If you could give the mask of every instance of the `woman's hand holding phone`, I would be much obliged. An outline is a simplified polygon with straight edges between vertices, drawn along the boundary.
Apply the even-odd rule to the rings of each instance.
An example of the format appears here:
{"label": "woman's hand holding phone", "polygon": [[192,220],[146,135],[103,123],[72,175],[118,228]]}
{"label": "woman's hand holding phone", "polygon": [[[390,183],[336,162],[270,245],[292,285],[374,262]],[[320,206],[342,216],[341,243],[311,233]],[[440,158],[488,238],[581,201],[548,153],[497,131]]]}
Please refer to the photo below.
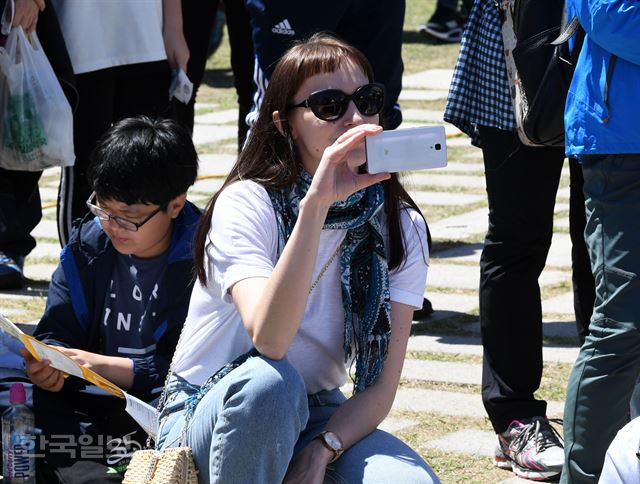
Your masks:
{"label": "woman's hand holding phone", "polygon": [[373,136],[383,131],[380,126],[372,124],[363,124],[350,129],[344,133],[331,145],[326,148],[313,178],[307,197],[311,197],[328,207],[335,202],[343,200],[352,194],[364,188],[387,179],[390,177],[389,173],[365,174],[358,174],[358,167],[366,162],[364,154],[364,139],[368,136]]}

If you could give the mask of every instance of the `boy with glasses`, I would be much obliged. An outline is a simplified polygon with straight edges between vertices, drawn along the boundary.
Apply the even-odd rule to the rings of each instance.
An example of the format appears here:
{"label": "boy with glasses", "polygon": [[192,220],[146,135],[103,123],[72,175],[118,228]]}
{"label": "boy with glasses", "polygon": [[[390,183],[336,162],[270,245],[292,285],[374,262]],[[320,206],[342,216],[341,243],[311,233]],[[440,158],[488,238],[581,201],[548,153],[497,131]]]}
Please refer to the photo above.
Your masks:
{"label": "boy with glasses", "polygon": [[[138,117],[123,120],[113,126],[98,143],[93,153],[89,181],[94,192],[87,202],[90,214],[74,228],[69,242],[62,251],[60,264],[52,276],[45,312],[34,333],[37,338],[56,346],[75,361],[90,368],[132,394],[148,402],[159,395],[186,315],[193,283],[192,239],[200,214],[199,209],[186,200],[186,192],[196,179],[198,163],[197,155],[188,131],[174,121]],[[63,374],[44,361],[37,362],[25,352],[26,372],[35,385],[34,400],[37,426],[43,429],[45,463],[39,467],[47,481],[75,482],[95,475],[95,482],[121,482],[120,473],[131,452],[143,444],[145,436],[124,410],[124,401],[101,394],[81,380]]]}

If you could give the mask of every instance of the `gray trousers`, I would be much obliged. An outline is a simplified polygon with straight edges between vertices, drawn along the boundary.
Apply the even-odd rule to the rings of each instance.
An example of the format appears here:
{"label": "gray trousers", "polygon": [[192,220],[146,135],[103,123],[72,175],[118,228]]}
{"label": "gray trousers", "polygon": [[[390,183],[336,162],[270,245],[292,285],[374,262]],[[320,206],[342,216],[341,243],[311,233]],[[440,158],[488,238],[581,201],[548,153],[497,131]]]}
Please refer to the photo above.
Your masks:
{"label": "gray trousers", "polygon": [[583,161],[586,220],[585,235],[596,285],[596,298],[588,336],[581,348],[569,381],[564,416],[564,431],[566,460],[561,482],[597,482],[602,468],[607,448],[617,433],[627,422],[630,398],[640,370],[640,245],[640,154],[586,156]]}

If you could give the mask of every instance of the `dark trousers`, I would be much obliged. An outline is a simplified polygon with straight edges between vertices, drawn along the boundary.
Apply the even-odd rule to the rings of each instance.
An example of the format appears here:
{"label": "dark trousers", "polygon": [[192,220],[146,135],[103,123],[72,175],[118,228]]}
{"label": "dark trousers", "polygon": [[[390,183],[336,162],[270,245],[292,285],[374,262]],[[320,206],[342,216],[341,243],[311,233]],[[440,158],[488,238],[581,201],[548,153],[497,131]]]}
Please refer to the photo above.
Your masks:
{"label": "dark trousers", "polygon": [[192,133],[194,124],[194,107],[198,88],[203,80],[207,58],[209,42],[220,0],[189,0],[182,2],[183,30],[189,51],[189,60],[187,66],[187,76],[194,86],[191,101],[187,104],[173,100],[174,107],[177,120],[181,121]]}
{"label": "dark trousers", "polygon": [[[41,219],[41,203],[38,185],[41,172],[15,171],[8,171],[0,168],[0,251],[12,256],[27,256],[34,248],[37,242],[30,234]],[[55,12],[49,0],[46,0],[46,9],[40,13],[37,28],[37,34],[50,63],[72,108],[76,106],[77,94],[73,85],[73,75],[71,66]],[[3,9],[5,2],[0,0],[0,13]]]}
{"label": "dark trousers", "polygon": [[[482,344],[484,349],[482,388],[483,403],[496,432],[504,432],[512,420],[546,415],[546,402],[533,397],[540,384],[543,366],[542,351],[542,315],[540,290],[538,279],[544,267],[552,239],[554,206],[564,158],[563,149],[527,147],[521,144],[515,132],[481,127],[480,134],[482,143],[489,208],[489,225],[480,262],[480,317]],[[580,167],[574,162],[572,179],[570,221],[574,250],[572,254],[574,293],[577,301],[576,312],[577,323],[583,334],[587,331],[595,294],[584,238],[579,236],[584,230],[584,201],[580,178],[574,171]]]}
{"label": "dark trousers", "polygon": [[74,116],[74,144],[76,159],[74,167],[63,168],[58,197],[58,211],[57,215],[59,236],[62,245],[66,244],[74,220],[83,217],[88,211],[85,203],[91,193],[86,174],[91,161],[90,156],[98,140],[113,123],[124,118],[140,115],[171,117],[172,113],[169,108],[168,91],[170,80],[170,70],[167,61],[161,61],[103,69],[74,76],[79,100]]}
{"label": "dark trousers", "polygon": [[126,412],[124,401],[115,397],[90,394],[64,389],[60,392],[47,392],[34,386],[33,402],[37,428],[41,429],[42,433],[36,449],[38,482],[51,483],[87,484],[94,483],[118,483],[122,481],[122,474],[118,472],[109,472],[109,467],[119,471],[129,462],[131,453],[144,447],[147,435]]}
{"label": "dark trousers", "polygon": [[[568,382],[564,416],[565,462],[561,483],[594,483],[598,481],[608,447],[618,431],[628,422],[629,401],[640,374],[640,321],[637,302],[640,298],[640,233],[637,222],[640,212],[640,154],[607,154],[583,156],[585,205],[587,220],[585,234],[596,284],[596,296],[589,334],[581,348]],[[627,450],[632,457],[639,450],[629,443]],[[622,477],[614,482],[624,482]]]}
{"label": "dark trousers", "polygon": [[[249,14],[242,0],[224,0],[224,7],[231,54],[231,65],[233,73],[233,83],[237,94],[239,111],[238,120],[238,139],[239,149],[244,143],[248,127],[245,122],[245,118],[251,108],[253,91],[253,69],[254,63],[252,33]],[[194,86],[194,90],[191,101],[187,104],[174,101],[175,106],[176,118],[183,123],[192,131],[194,123],[194,107],[197,91],[204,78],[209,42],[218,7],[219,0],[190,0],[182,2],[183,28],[190,54],[187,70],[187,74]]]}
{"label": "dark trousers", "polygon": [[11,171],[0,168],[0,251],[12,256],[26,256],[36,247],[36,240],[29,234],[40,221],[42,215],[41,208],[41,202],[38,187],[38,181],[42,172]]}

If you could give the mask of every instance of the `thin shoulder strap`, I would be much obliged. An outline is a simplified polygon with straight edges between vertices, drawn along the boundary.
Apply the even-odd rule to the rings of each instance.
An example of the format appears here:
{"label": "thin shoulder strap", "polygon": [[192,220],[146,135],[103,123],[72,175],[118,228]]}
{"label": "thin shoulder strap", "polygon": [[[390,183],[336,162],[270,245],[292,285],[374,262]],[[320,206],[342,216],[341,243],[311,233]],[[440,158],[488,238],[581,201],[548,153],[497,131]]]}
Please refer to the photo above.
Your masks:
{"label": "thin shoulder strap", "polygon": [[566,9],[563,15],[565,19],[562,24],[563,28],[559,36],[555,40],[550,43],[553,45],[560,45],[568,41],[581,27],[578,18],[574,17],[567,25],[566,22]]}

